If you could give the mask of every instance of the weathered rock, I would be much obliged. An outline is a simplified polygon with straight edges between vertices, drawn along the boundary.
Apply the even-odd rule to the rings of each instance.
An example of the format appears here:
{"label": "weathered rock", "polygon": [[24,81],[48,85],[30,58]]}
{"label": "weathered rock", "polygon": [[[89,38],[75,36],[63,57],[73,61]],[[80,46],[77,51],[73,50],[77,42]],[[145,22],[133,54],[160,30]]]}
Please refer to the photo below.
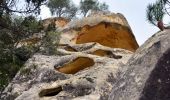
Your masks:
{"label": "weathered rock", "polygon": [[126,19],[122,14],[118,13],[117,14],[113,13],[108,13],[104,14],[106,13],[100,14],[95,14],[91,13],[93,14],[89,15],[89,17],[85,17],[81,19],[75,20],[74,20],[70,22],[65,26],[63,30],[76,29],[78,29],[86,25],[93,26],[98,24],[102,22],[111,23],[116,23],[130,28],[130,27]]}
{"label": "weathered rock", "polygon": [[138,47],[139,47],[131,31],[128,27],[123,26],[119,24],[113,23],[107,23],[103,22],[91,27],[86,26],[86,27],[84,26],[81,31],[76,39],[76,43],[78,44],[92,42],[97,42],[105,46],[115,48],[121,48],[135,52]]}
{"label": "weathered rock", "polygon": [[3,100],[15,100],[13,99],[20,95],[21,95],[23,91],[27,91],[28,90],[33,86],[37,84],[44,83],[48,83],[53,82],[57,80],[62,80],[68,78],[68,76],[66,75],[60,74],[56,72],[53,68],[53,66],[59,57],[60,56],[49,56],[39,55],[35,55],[30,59],[29,59],[25,65],[25,67],[20,70],[17,74],[13,80],[4,91],[3,95],[2,93],[0,99]]}
{"label": "weathered rock", "polygon": [[49,18],[42,20],[42,21],[44,28],[44,29],[48,29],[46,28],[51,24],[55,24],[56,29],[57,28],[61,28],[65,26],[70,20],[69,20],[65,18],[59,17],[61,18],[55,17],[53,18]]}
{"label": "weathered rock", "polygon": [[[143,45],[137,50],[133,56],[131,51],[135,51],[138,47],[138,45],[128,23],[125,18],[120,14],[108,13],[102,13],[98,14],[92,13],[94,14],[80,20],[74,21],[66,25],[66,22],[61,21],[61,25],[57,24],[61,27],[65,26],[62,36],[61,40],[65,40],[59,44],[58,51],[59,55],[48,56],[40,54],[36,54],[26,62],[25,66],[19,71],[13,80],[3,92],[0,96],[0,100],[72,100],[142,100],[170,100],[170,44],[170,30],[166,29],[163,31],[159,32],[153,36]],[[51,22],[55,21],[54,19],[50,19],[43,22],[49,24],[51,20]],[[71,43],[70,40],[73,38],[75,39],[74,43]],[[58,22],[60,23],[60,19]],[[35,38],[35,42],[37,41]]]}
{"label": "weathered rock", "polygon": [[[106,100],[111,91],[113,81],[116,79],[118,70],[121,70],[121,65],[126,63],[133,53],[129,51],[122,49],[111,48],[103,46],[97,43],[86,43],[88,44],[72,45],[66,45],[76,50],[76,52],[72,51],[67,51],[64,49],[62,49],[66,47],[59,47],[60,56],[54,56],[36,55],[28,61],[25,65],[26,67],[20,70],[20,71],[13,80],[8,86],[5,90],[1,96],[1,100],[13,100],[14,98],[17,100],[40,100],[38,99],[47,100],[78,100],[83,99],[102,100]],[[101,51],[96,53],[97,50]]]}
{"label": "weathered rock", "polygon": [[62,39],[61,39],[60,43],[64,44],[65,43],[70,43],[68,42],[79,44],[92,42],[96,42],[108,47],[117,48],[122,48],[128,50],[133,51],[133,52],[139,47],[134,36],[130,27],[127,21],[122,14],[106,13],[108,14],[102,15],[92,15],[88,17],[78,20],[72,21],[65,26],[64,30],[68,30],[70,31],[65,31],[65,33],[61,34]]}
{"label": "weathered rock", "polygon": [[55,17],[53,18],[49,18],[42,20],[43,28],[44,28],[41,32],[37,33],[35,33],[31,36],[25,39],[21,40],[20,41],[17,47],[19,47],[27,45],[36,45],[40,44],[40,43],[42,39],[45,35],[45,32],[43,31],[47,30],[48,26],[52,24],[54,24],[57,31],[58,30],[59,30],[65,26],[69,21],[70,20],[60,17],[61,18]]}
{"label": "weathered rock", "polygon": [[157,33],[144,43],[129,60],[126,66],[122,67],[123,68],[124,68],[122,72],[118,77],[119,81],[118,79],[114,84],[113,82],[113,89],[111,94],[109,100],[170,100],[170,49],[170,30],[168,29]]}

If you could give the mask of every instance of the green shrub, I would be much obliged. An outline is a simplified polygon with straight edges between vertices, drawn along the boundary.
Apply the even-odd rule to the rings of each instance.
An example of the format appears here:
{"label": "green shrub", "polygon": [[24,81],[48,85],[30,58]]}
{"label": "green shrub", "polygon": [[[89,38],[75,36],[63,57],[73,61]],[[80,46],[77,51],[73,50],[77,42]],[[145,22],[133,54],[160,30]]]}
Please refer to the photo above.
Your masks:
{"label": "green shrub", "polygon": [[[32,46],[31,45],[27,46],[22,46],[18,48],[17,46],[20,41],[28,38],[32,36],[34,33],[39,32],[42,30],[42,24],[33,17],[31,16],[29,16],[25,18],[19,17],[13,18],[7,17],[6,19],[5,15],[3,18],[6,23],[1,23],[5,27],[1,27],[0,25],[0,77],[0,91],[2,91],[12,79],[20,69],[23,65],[38,49],[38,47]],[[7,22],[6,20],[7,18]]]}
{"label": "green shrub", "polygon": [[0,77],[1,75],[0,80],[0,91],[1,91],[5,88],[15,75],[21,67],[20,65],[11,63],[6,63],[8,64],[1,64],[0,67],[1,67],[0,70]]}
{"label": "green shrub", "polygon": [[57,53],[57,47],[59,42],[60,34],[61,33],[53,31],[50,31],[46,32],[46,34],[43,40],[42,46],[43,44],[42,48],[43,46],[43,48],[42,52],[48,55],[58,54]]}

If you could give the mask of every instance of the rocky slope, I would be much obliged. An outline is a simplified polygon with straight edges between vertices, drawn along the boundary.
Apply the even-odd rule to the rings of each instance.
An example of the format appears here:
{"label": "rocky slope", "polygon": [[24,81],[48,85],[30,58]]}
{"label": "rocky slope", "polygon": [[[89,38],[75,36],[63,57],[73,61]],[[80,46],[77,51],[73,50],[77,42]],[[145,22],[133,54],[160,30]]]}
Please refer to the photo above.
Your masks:
{"label": "rocky slope", "polygon": [[[78,22],[71,22],[66,25],[62,31],[63,33],[61,37],[68,40],[61,40],[58,49],[58,55],[49,56],[38,53],[36,54],[25,63],[25,67],[22,68],[1,95],[0,98],[2,100],[71,100],[138,100],[169,100],[170,94],[169,95],[170,83],[169,81],[170,77],[169,71],[170,69],[170,45],[168,45],[170,42],[170,30],[167,29],[163,31],[157,33],[149,39],[138,49],[138,45],[133,35],[129,25],[123,16],[119,14],[109,14],[107,13],[103,15],[91,15],[86,18],[88,22],[82,23],[83,19]],[[96,40],[97,36],[93,34],[98,27],[100,36],[98,38],[103,39],[101,42]],[[98,22],[92,22],[93,17],[97,16],[102,19]],[[70,41],[73,37],[76,41]],[[102,42],[108,38],[108,42]],[[117,41],[112,37],[119,38]],[[111,34],[109,38],[106,35]],[[76,25],[80,22],[81,25]],[[77,32],[80,34],[76,36]],[[93,36],[89,37],[91,33]],[[82,39],[87,38],[86,41]],[[109,31],[107,29],[109,26]],[[101,29],[103,31],[100,33]],[[109,43],[113,43],[110,45]]]}
{"label": "rocky slope", "polygon": [[72,52],[64,50],[62,46],[60,50],[59,48],[60,55],[56,56],[47,56],[38,54],[34,55],[31,59],[29,59],[25,65],[26,67],[20,70],[20,71],[13,80],[8,86],[5,90],[3,94],[1,99],[6,100],[12,100],[16,97],[16,100],[40,100],[38,99],[47,100],[74,100],[83,98],[85,99],[98,100],[102,98],[103,100],[107,98],[112,88],[111,82],[116,79],[116,75],[117,71],[122,69],[119,66],[126,63],[131,56],[132,52],[122,49],[115,49],[103,46],[99,44],[95,43],[89,43],[87,44],[70,46],[68,47],[76,50],[76,52]]}

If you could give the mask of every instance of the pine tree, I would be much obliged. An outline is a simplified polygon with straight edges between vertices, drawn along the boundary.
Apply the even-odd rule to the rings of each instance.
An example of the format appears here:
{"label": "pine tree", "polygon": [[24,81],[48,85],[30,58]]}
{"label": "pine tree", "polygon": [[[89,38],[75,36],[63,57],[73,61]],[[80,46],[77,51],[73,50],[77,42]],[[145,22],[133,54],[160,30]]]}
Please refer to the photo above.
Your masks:
{"label": "pine tree", "polygon": [[48,6],[50,10],[52,15],[56,15],[58,17],[65,17],[69,19],[71,19],[76,15],[78,8],[69,0],[50,0],[47,5]]}
{"label": "pine tree", "polygon": [[80,3],[80,7],[81,13],[82,13],[84,17],[88,15],[87,14],[90,10],[103,11],[108,11],[109,6],[105,3],[101,3],[97,1],[99,0],[81,0]]}
{"label": "pine tree", "polygon": [[154,3],[150,4],[147,6],[147,11],[146,9],[147,14],[145,15],[147,15],[147,19],[149,22],[150,23],[156,26],[161,30],[165,30],[163,29],[166,28],[164,25],[163,21],[164,15],[168,15],[170,18],[170,10],[169,12],[170,6],[170,1],[168,0],[158,0]]}
{"label": "pine tree", "polygon": [[146,9],[147,15],[147,19],[149,22],[150,23],[156,26],[161,30],[164,30],[163,18],[165,14],[164,9],[164,7],[161,1],[157,1],[156,3],[150,4],[147,6],[147,11]]}

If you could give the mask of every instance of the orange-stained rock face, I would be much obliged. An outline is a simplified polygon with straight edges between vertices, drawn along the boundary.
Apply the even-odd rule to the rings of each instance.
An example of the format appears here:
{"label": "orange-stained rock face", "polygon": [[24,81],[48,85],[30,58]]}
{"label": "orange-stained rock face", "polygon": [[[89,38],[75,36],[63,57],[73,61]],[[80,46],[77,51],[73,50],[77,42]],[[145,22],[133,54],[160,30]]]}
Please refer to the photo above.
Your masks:
{"label": "orange-stained rock face", "polygon": [[122,48],[128,50],[133,51],[133,52],[139,47],[133,34],[131,30],[126,26],[121,25],[116,23],[110,23],[102,22],[94,26],[88,26],[82,27],[82,29],[79,33],[79,34],[76,39],[76,44],[79,44],[91,42],[97,42],[101,44],[102,45],[114,48]]}
{"label": "orange-stained rock face", "polygon": [[93,60],[93,59],[86,57],[79,57],[77,58],[73,61],[61,67],[55,69],[58,71],[66,74],[74,74],[80,71],[81,70],[82,70],[89,67],[93,66],[95,63]]}

